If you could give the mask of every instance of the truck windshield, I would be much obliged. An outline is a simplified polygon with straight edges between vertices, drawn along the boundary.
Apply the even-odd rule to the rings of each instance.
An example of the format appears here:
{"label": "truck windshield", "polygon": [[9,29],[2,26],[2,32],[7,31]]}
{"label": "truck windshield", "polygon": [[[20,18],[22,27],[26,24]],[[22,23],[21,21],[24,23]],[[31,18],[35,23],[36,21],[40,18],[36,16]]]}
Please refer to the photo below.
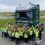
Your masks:
{"label": "truck windshield", "polygon": [[33,17],[33,13],[32,12],[28,13],[30,12],[26,13],[27,17],[32,19]]}
{"label": "truck windshield", "polygon": [[26,18],[27,16],[26,17],[26,12],[21,12],[19,13],[20,17]]}

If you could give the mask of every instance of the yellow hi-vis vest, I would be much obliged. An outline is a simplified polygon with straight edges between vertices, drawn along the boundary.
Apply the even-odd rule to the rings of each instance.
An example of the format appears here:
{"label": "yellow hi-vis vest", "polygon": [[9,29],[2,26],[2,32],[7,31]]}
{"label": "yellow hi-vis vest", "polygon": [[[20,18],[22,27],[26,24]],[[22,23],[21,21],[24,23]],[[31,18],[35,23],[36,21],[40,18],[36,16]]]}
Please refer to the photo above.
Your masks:
{"label": "yellow hi-vis vest", "polygon": [[30,29],[29,34],[32,35],[33,33],[32,29],[31,31]]}
{"label": "yellow hi-vis vest", "polygon": [[4,32],[8,33],[7,32],[7,29],[5,28],[4,27]]}
{"label": "yellow hi-vis vest", "polygon": [[6,32],[7,34],[7,29],[3,27],[1,28],[2,32]]}
{"label": "yellow hi-vis vest", "polygon": [[39,30],[38,33],[36,30],[35,34],[35,38],[36,36],[38,39],[39,34]]}
{"label": "yellow hi-vis vest", "polygon": [[28,38],[28,36],[25,32],[24,37],[24,38]]}
{"label": "yellow hi-vis vest", "polygon": [[20,32],[20,36],[23,36],[23,31],[21,32],[20,30],[19,34]]}
{"label": "yellow hi-vis vest", "polygon": [[32,35],[33,33],[33,31],[30,27],[29,31],[29,35]]}
{"label": "yellow hi-vis vest", "polygon": [[2,32],[4,32],[3,27],[1,29]]}
{"label": "yellow hi-vis vest", "polygon": [[8,30],[8,35],[11,36],[11,31]]}
{"label": "yellow hi-vis vest", "polygon": [[20,38],[20,33],[19,32],[15,32],[15,38]]}
{"label": "yellow hi-vis vest", "polygon": [[12,37],[16,36],[15,35],[14,31],[13,33],[12,31]]}

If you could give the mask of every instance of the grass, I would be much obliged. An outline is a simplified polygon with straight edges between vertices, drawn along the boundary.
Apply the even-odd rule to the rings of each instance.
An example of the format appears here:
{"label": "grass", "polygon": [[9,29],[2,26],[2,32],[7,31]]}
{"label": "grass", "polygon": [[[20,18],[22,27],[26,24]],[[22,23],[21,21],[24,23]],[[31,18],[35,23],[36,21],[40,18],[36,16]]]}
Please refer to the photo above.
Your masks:
{"label": "grass", "polygon": [[40,18],[40,22],[45,22],[45,18]]}
{"label": "grass", "polygon": [[9,18],[11,19],[0,19],[0,27],[1,27],[8,23],[8,21],[14,23],[15,21],[15,19],[13,18]]}

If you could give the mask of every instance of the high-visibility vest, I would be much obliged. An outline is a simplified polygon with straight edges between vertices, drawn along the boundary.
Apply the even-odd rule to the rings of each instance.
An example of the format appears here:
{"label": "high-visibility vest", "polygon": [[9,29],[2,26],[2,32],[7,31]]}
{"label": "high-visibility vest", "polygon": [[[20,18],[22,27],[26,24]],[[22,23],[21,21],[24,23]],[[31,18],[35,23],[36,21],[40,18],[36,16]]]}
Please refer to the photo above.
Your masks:
{"label": "high-visibility vest", "polygon": [[1,31],[4,32],[4,27],[3,28],[2,26]]}
{"label": "high-visibility vest", "polygon": [[19,32],[15,32],[15,38],[20,38],[20,33]]}
{"label": "high-visibility vest", "polygon": [[28,36],[25,32],[24,37],[24,38],[28,38]]}
{"label": "high-visibility vest", "polygon": [[39,35],[39,31],[36,31],[35,33],[35,37],[38,37]]}
{"label": "high-visibility vest", "polygon": [[29,35],[32,35],[33,33],[33,29],[29,29]]}
{"label": "high-visibility vest", "polygon": [[8,27],[6,26],[7,31],[8,29]]}
{"label": "high-visibility vest", "polygon": [[19,34],[20,32],[20,36],[23,36],[23,31],[21,32],[20,30]]}
{"label": "high-visibility vest", "polygon": [[12,37],[16,36],[15,35],[14,31],[13,33],[12,31]]}
{"label": "high-visibility vest", "polygon": [[23,31],[20,31],[24,29],[20,28],[19,30],[20,36],[23,36]]}
{"label": "high-visibility vest", "polygon": [[34,29],[34,34],[36,31],[36,29]]}
{"label": "high-visibility vest", "polygon": [[8,30],[8,35],[11,36],[11,31]]}
{"label": "high-visibility vest", "polygon": [[4,32],[8,33],[7,32],[7,29],[5,28],[4,27]]}
{"label": "high-visibility vest", "polygon": [[1,29],[2,33],[3,31],[3,26]]}
{"label": "high-visibility vest", "polygon": [[33,31],[30,31],[29,34],[32,35],[33,33]]}
{"label": "high-visibility vest", "polygon": [[1,28],[2,32],[7,32],[6,28],[3,27]]}

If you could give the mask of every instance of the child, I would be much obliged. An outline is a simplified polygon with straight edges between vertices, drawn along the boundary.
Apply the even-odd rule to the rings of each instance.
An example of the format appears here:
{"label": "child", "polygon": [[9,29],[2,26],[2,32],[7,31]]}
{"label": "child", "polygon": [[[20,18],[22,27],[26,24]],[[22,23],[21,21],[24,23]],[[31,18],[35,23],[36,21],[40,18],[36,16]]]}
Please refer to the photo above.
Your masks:
{"label": "child", "polygon": [[15,31],[16,29],[15,33],[16,45],[19,45],[19,41],[20,35],[19,31],[16,27]]}
{"label": "child", "polygon": [[35,34],[35,43],[38,45],[40,43],[39,40],[39,32],[38,27],[36,27]]}
{"label": "child", "polygon": [[24,35],[23,33],[24,37],[24,39],[25,43],[23,44],[28,45],[28,33],[25,29]]}
{"label": "child", "polygon": [[29,28],[29,40],[33,40],[34,33],[34,29],[32,28],[33,27]]}
{"label": "child", "polygon": [[24,34],[23,28],[19,28],[20,30],[19,29],[20,37],[21,42],[23,39],[23,32]]}

